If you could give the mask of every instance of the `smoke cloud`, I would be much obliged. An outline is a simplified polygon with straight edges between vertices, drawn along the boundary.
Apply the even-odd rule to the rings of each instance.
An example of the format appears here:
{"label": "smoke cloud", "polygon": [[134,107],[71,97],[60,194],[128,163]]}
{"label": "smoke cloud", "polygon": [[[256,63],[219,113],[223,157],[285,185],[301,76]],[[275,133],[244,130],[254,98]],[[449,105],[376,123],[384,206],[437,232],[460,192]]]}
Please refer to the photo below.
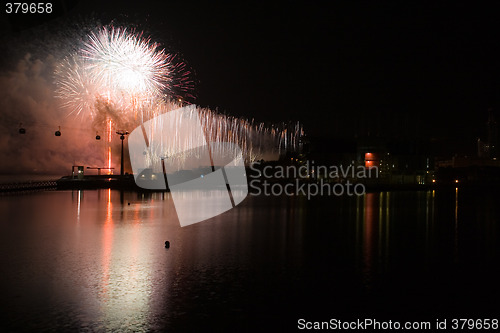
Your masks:
{"label": "smoke cloud", "polygon": [[[79,165],[104,167],[107,162],[107,148],[103,132],[99,133],[102,140],[96,140],[96,132],[104,127],[97,121],[92,121],[89,116],[82,116],[70,115],[68,111],[63,109],[59,100],[54,96],[55,86],[53,80],[53,76],[56,59],[50,55],[42,59],[35,58],[30,54],[26,54],[12,70],[5,71],[0,73],[0,152],[2,159],[0,166],[0,174],[44,174],[63,175],[71,173],[71,165]],[[119,157],[120,141],[117,135],[112,135],[113,166],[119,165]],[[60,126],[61,136],[54,136]],[[21,128],[25,129],[25,134],[20,133]]]}

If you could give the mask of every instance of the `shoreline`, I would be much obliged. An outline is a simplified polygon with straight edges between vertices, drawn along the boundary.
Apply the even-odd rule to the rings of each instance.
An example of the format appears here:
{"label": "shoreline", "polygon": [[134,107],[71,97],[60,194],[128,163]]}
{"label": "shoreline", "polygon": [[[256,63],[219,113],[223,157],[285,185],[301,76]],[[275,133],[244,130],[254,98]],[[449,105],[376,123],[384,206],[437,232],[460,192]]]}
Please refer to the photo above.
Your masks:
{"label": "shoreline", "polygon": [[[159,190],[145,189],[136,185],[133,175],[129,174],[124,176],[116,175],[96,175],[86,176],[80,179],[74,178],[71,176],[65,176],[58,179],[36,181],[16,182],[0,184],[0,193],[7,193],[29,191],[46,190],[50,189],[54,190],[83,189],[110,189],[127,190],[141,192],[169,192],[168,188]],[[496,190],[498,185],[500,185],[500,181],[491,180],[493,181],[461,181],[460,183],[448,182],[440,182],[428,184],[398,184],[363,182],[353,182],[351,185],[362,184],[367,192],[402,191],[423,191],[441,189],[445,189],[464,188],[476,190]],[[293,181],[288,179],[272,180],[267,179],[267,184],[272,186],[277,184],[283,186],[290,184],[295,184],[297,180]],[[303,180],[299,180],[299,184],[320,184],[316,181]],[[336,183],[345,185],[345,183],[325,182],[324,185],[328,184],[333,187]],[[264,188],[260,184],[256,187]]]}

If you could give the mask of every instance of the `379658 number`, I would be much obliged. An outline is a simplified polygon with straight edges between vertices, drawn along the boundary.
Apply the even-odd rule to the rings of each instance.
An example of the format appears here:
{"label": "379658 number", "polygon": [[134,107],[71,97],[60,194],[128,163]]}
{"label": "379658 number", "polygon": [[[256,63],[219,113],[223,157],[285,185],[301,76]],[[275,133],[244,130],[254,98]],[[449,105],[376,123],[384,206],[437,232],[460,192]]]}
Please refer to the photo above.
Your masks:
{"label": "379658 number", "polygon": [[16,14],[20,13],[27,14],[27,13],[34,14],[52,13],[53,9],[52,3],[6,3],[6,14]]}

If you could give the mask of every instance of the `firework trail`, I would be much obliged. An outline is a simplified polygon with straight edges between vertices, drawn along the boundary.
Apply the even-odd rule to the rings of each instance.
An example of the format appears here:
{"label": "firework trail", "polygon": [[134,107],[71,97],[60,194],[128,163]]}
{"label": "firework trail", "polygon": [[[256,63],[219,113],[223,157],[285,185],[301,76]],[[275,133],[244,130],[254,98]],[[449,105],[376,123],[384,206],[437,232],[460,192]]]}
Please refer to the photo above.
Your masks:
{"label": "firework trail", "polygon": [[[199,141],[223,143],[228,142],[235,143],[242,152],[246,164],[259,160],[271,155],[279,156],[288,151],[297,151],[299,147],[299,139],[304,133],[301,123],[291,124],[281,124],[270,127],[266,127],[264,123],[257,123],[243,119],[219,114],[207,108],[193,107],[174,118],[167,124],[162,123],[164,117],[154,117],[152,128],[161,130],[155,130],[149,133],[150,145],[150,151],[146,152],[147,165],[161,165],[160,160],[168,159],[171,166],[178,169],[185,167],[193,167],[188,161],[200,160],[205,150],[199,147]],[[187,128],[184,124],[191,124],[196,119],[201,121],[201,126],[205,131],[201,133],[190,133],[186,135],[182,133],[166,138],[161,135],[154,137],[155,133],[162,133],[163,129],[168,133],[172,133],[179,129]],[[173,102],[159,104],[155,112],[159,115],[167,113],[180,107],[177,103]],[[233,160],[238,151],[229,151],[225,145],[215,145],[212,152],[217,152],[219,156],[234,157],[227,160]]]}

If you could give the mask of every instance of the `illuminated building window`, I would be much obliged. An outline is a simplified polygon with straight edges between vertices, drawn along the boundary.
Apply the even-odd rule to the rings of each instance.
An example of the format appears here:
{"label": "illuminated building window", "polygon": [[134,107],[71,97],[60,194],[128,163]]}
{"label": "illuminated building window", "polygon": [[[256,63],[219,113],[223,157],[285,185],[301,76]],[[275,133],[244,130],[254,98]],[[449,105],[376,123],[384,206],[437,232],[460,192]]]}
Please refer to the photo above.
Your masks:
{"label": "illuminated building window", "polygon": [[365,166],[366,168],[375,167],[379,167],[380,165],[380,161],[378,155],[374,153],[365,153]]}

